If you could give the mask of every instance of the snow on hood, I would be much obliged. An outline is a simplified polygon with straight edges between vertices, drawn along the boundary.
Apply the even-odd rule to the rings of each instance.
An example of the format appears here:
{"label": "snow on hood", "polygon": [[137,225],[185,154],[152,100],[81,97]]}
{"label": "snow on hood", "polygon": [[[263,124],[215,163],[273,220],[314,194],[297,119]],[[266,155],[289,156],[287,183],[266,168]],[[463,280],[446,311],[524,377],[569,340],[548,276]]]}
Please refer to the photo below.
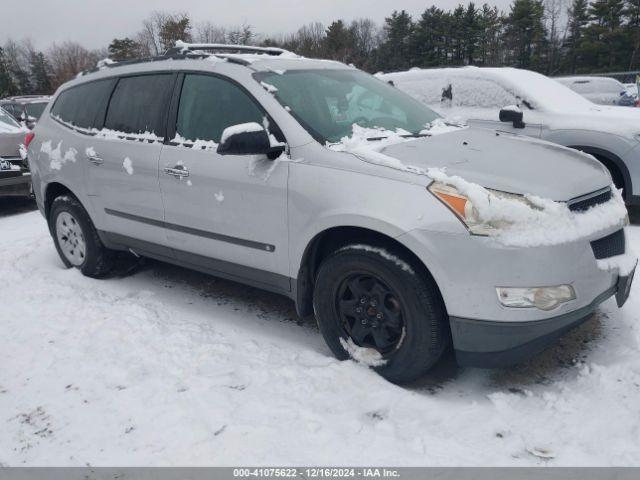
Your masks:
{"label": "snow on hood", "polygon": [[[382,128],[367,128],[352,124],[352,137],[344,137],[337,143],[330,143],[326,146],[335,151],[349,152],[363,159],[370,159],[377,163],[386,164],[391,167],[405,169],[409,168],[396,159],[380,153],[384,149],[389,146],[414,140],[416,137],[409,137],[411,133],[402,129],[393,131]],[[426,125],[420,133],[421,136],[429,137],[461,130],[468,127],[462,123],[447,123],[439,118]]]}
{"label": "snow on hood", "polygon": [[430,168],[426,173],[434,180],[454,187],[471,201],[478,214],[479,219],[495,228],[494,238],[506,246],[529,247],[561,244],[592,236],[599,232],[624,224],[627,212],[621,193],[611,184],[612,198],[607,202],[591,208],[583,212],[572,212],[565,202],[558,202],[526,193],[520,199],[513,196],[504,196],[457,176],[449,176],[444,169]]}
{"label": "snow on hood", "polygon": [[558,201],[564,201],[605,188],[611,183],[610,176],[604,167],[589,155],[544,141],[481,129],[452,126],[437,120],[430,130],[425,131],[430,137],[416,139],[403,137],[401,131],[395,132],[364,128],[354,125],[352,136],[343,138],[338,144],[329,145],[330,149],[352,153],[364,161],[425,176],[427,168],[446,168],[449,173],[491,189],[518,194],[528,193]]}
{"label": "snow on hood", "polygon": [[[599,163],[583,154],[541,141],[533,141],[520,137],[503,142],[492,133],[488,150],[474,148],[477,139],[485,139],[491,132],[457,127],[448,130],[450,135],[434,138],[417,139],[401,137],[403,133],[364,128],[354,125],[352,137],[344,137],[339,144],[328,145],[331,149],[350,153],[367,162],[427,177],[454,187],[471,201],[481,221],[494,227],[493,237],[503,244],[510,246],[529,247],[567,243],[624,224],[627,212],[620,192],[612,186],[610,177]],[[564,201],[611,186],[613,194],[610,201],[583,212],[571,212]],[[506,150],[512,150],[513,158],[501,158],[498,163],[489,159]],[[555,197],[566,197],[557,202],[548,196],[542,196],[537,192],[548,192],[554,189]],[[493,185],[482,185],[468,178],[479,178]],[[470,150],[469,156],[460,155],[457,149]],[[506,169],[507,174],[488,174]],[[449,175],[449,168],[454,171],[465,173]],[[582,190],[570,190],[576,183]],[[439,140],[448,142],[437,146]],[[566,182],[570,172],[572,181]],[[375,142],[369,139],[383,137]],[[548,190],[549,181],[553,188]]]}

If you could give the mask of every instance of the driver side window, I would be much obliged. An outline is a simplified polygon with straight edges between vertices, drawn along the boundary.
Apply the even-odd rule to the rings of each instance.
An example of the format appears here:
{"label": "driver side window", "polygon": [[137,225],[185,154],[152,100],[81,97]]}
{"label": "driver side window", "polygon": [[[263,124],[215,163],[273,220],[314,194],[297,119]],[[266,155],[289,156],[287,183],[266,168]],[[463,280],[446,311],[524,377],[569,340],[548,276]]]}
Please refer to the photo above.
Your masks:
{"label": "driver side window", "polygon": [[224,79],[210,75],[192,74],[187,74],[184,79],[181,94],[176,127],[177,135],[188,141],[194,141],[199,140],[219,142],[225,128],[235,125],[252,122],[262,125],[265,115],[252,98],[239,87],[233,83]]}

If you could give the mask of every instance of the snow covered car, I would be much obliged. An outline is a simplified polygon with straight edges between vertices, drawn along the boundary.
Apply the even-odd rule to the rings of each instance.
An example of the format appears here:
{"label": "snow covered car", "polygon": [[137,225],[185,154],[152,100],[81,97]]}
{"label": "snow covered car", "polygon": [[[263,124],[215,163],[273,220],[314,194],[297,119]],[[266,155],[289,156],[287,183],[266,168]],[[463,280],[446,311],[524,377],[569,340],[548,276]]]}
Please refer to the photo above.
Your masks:
{"label": "snow covered car", "polygon": [[[625,202],[629,204],[640,204],[640,109],[596,105],[565,86],[543,75],[530,71],[511,68],[494,68],[463,67],[423,70],[419,69],[380,75],[382,79],[393,81],[396,86],[432,108],[445,117],[464,119],[474,125],[538,138],[586,152],[594,156],[607,167],[616,186],[623,189]],[[518,111],[504,111],[501,115],[500,111],[509,106],[516,106]]]}
{"label": "snow covered car", "polygon": [[612,78],[604,77],[582,76],[572,76],[568,77],[553,78],[594,103],[602,105],[627,106],[636,107],[636,96],[629,94],[626,86],[620,82]]}
{"label": "snow covered car", "polygon": [[25,126],[30,129],[34,127],[50,100],[50,96],[38,95],[25,95],[23,96],[16,96],[0,99],[0,107],[4,109],[14,117],[18,121]]}
{"label": "snow covered car", "polygon": [[20,148],[24,141],[26,132],[7,112],[0,108],[0,196],[31,196],[31,188],[30,175],[27,162],[22,157],[20,153]]}
{"label": "snow covered car", "polygon": [[28,148],[38,206],[47,222],[62,263],[94,278],[111,271],[114,250],[129,251],[283,294],[294,300],[300,317],[315,315],[328,346],[337,357],[365,362],[394,383],[412,381],[431,369],[452,340],[460,364],[486,366],[511,364],[533,355],[565,331],[588,318],[599,304],[614,295],[621,307],[627,297],[637,261],[625,245],[625,206],[606,169],[591,157],[574,150],[505,133],[446,124],[435,112],[385,82],[339,62],[306,59],[280,49],[181,44],[176,50],[151,61],[116,64],[82,76],[62,86],[40,120]]}

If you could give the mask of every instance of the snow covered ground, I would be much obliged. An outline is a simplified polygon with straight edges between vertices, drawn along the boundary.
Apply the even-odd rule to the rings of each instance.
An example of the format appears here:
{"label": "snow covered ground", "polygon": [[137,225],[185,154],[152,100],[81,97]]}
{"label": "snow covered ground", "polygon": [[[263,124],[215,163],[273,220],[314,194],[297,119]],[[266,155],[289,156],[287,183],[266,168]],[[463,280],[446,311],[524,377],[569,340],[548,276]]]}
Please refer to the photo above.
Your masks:
{"label": "snow covered ground", "polygon": [[[610,299],[592,319],[536,359],[520,367],[495,371],[458,368],[449,355],[429,377],[404,389],[388,383],[364,366],[333,360],[314,324],[299,322],[288,299],[152,261],[134,273],[104,280],[85,279],[78,271],[63,269],[40,213],[2,201],[0,211],[0,465],[245,465],[249,464],[408,465],[640,465],[640,282],[636,283],[628,304],[620,311]],[[640,251],[640,226],[629,229],[636,251]]]}

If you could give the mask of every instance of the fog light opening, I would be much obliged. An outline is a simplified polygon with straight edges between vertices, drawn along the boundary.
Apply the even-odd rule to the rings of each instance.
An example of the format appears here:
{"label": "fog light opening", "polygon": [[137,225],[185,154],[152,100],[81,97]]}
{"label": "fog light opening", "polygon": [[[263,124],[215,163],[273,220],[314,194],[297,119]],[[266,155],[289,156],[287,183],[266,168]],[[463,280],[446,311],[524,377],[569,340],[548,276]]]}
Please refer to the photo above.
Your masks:
{"label": "fog light opening", "polygon": [[542,287],[498,287],[496,288],[499,301],[503,306],[511,308],[536,308],[544,311],[553,310],[562,304],[575,299],[575,291],[571,285],[558,285],[560,286]]}

